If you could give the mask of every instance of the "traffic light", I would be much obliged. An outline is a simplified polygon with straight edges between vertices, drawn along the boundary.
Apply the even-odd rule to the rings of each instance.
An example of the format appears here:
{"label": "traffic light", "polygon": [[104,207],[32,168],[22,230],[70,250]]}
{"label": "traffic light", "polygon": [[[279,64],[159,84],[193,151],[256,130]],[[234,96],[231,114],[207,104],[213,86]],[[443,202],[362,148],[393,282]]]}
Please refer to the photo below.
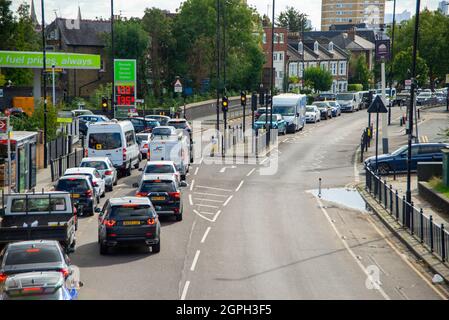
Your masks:
{"label": "traffic light", "polygon": [[107,110],[108,110],[108,99],[106,97],[102,97],[102,105],[101,103],[102,109]]}
{"label": "traffic light", "polygon": [[262,90],[259,94],[259,103],[260,105],[264,105],[265,103],[265,94]]}
{"label": "traffic light", "polygon": [[271,105],[272,101],[272,99],[271,95],[267,94],[266,99],[266,103],[267,105]]}
{"label": "traffic light", "polygon": [[247,102],[246,97],[246,92],[242,91],[241,94],[241,104],[242,106],[246,106]]}
{"label": "traffic light", "polygon": [[255,93],[252,94],[251,103],[251,107],[252,111],[256,111],[257,109],[257,94]]}
{"label": "traffic light", "polygon": [[227,96],[223,96],[222,101],[222,110],[223,112],[227,112],[229,107],[229,101]]}

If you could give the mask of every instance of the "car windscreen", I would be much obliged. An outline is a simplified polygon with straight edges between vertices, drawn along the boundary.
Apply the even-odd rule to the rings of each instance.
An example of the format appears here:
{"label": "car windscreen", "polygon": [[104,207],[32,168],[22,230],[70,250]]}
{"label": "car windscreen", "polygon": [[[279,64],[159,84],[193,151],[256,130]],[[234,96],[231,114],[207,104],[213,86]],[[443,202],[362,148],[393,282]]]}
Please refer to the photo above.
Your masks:
{"label": "car windscreen", "polygon": [[127,204],[129,205],[113,206],[112,205],[110,216],[112,218],[116,218],[120,217],[120,218],[136,216],[148,216],[153,217],[154,213],[151,207],[147,205]]}
{"label": "car windscreen", "polygon": [[[266,122],[264,121],[270,122],[270,115],[268,115],[268,116],[264,114],[260,116],[257,121],[260,122]],[[273,120],[275,120],[275,117],[273,117]]]}
{"label": "car windscreen", "polygon": [[336,103],[334,102],[328,102],[330,106],[334,107],[335,105],[336,107]]}
{"label": "car windscreen", "polygon": [[326,108],[329,106],[325,103],[314,103],[314,105],[315,105],[319,108]]}
{"label": "car windscreen", "polygon": [[17,199],[13,199],[11,203],[11,213],[28,212],[56,212],[54,213],[60,212],[64,212],[67,208],[65,198],[57,197],[46,197],[48,196],[40,198],[34,198],[36,197],[25,199],[27,198]]}
{"label": "car windscreen", "polygon": [[138,134],[140,135],[136,135],[136,139],[138,144],[140,144],[144,141],[149,141],[150,135],[142,135]]}
{"label": "car windscreen", "polygon": [[145,173],[148,174],[161,174],[174,173],[176,172],[173,166],[171,165],[148,165],[145,170]]}
{"label": "car windscreen", "polygon": [[284,116],[295,116],[296,112],[295,111],[295,106],[273,106],[273,113],[280,114]]}
{"label": "car windscreen", "polygon": [[402,153],[408,149],[408,146],[403,146],[392,153],[393,156],[396,156]]}
{"label": "car windscreen", "polygon": [[94,168],[98,170],[104,170],[108,169],[108,168],[107,164],[103,161],[85,161],[81,163],[81,167],[85,167]]}
{"label": "car windscreen", "polygon": [[351,100],[355,97],[354,96],[353,94],[337,94],[337,95],[336,99],[339,100]]}
{"label": "car windscreen", "polygon": [[36,264],[42,263],[46,263],[61,262],[62,260],[59,250],[56,246],[37,246],[35,247],[25,246],[23,247],[15,248],[8,250],[5,262],[5,266],[10,265]]}
{"label": "car windscreen", "polygon": [[187,128],[187,123],[185,122],[168,122],[168,125],[171,126],[175,127],[177,129],[183,129]]}
{"label": "car windscreen", "polygon": [[86,180],[82,179],[63,179],[59,180],[56,188],[58,191],[75,192],[83,192],[90,189],[88,184]]}
{"label": "car windscreen", "polygon": [[146,193],[155,192],[176,192],[176,187],[174,182],[170,181],[155,182],[151,181],[146,181],[144,182],[143,182],[139,191],[143,193],[148,192]]}
{"label": "car windscreen", "polygon": [[155,128],[152,133],[153,135],[160,136],[170,136],[172,134],[172,130],[169,128]]}
{"label": "car windscreen", "polygon": [[91,133],[89,136],[89,147],[90,149],[101,150],[108,150],[117,149],[122,147],[122,141],[120,133],[116,132],[114,133]]}
{"label": "car windscreen", "polygon": [[312,107],[306,107],[306,112],[315,112],[315,109]]}

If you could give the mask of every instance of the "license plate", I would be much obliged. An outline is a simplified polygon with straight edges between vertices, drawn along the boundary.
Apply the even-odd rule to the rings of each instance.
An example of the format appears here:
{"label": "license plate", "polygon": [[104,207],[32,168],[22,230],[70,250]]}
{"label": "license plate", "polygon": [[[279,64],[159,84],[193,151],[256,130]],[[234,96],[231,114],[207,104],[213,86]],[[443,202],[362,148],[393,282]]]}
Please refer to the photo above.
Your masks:
{"label": "license plate", "polygon": [[123,225],[128,226],[140,225],[142,223],[139,221],[123,221]]}
{"label": "license plate", "polygon": [[71,194],[72,198],[80,198],[80,195],[78,194],[72,194],[72,196]]}
{"label": "license plate", "polygon": [[151,197],[151,200],[158,201],[165,201],[166,198],[164,197]]}

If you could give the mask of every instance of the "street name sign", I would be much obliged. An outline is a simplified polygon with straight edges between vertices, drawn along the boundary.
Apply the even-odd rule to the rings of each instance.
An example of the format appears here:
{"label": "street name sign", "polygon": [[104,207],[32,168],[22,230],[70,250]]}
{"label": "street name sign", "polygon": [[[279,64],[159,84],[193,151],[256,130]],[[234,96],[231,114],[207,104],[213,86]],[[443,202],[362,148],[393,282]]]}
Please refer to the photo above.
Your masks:
{"label": "street name sign", "polygon": [[367,111],[369,113],[388,113],[388,111],[380,95],[377,95],[369,107]]}

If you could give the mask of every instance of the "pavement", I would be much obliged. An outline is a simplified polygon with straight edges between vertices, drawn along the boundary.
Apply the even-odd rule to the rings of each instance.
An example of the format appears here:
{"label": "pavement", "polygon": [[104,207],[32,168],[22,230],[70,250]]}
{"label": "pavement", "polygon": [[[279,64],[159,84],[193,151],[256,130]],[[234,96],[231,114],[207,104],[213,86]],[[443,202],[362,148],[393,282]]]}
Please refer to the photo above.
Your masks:
{"label": "pavement", "polygon": [[[361,183],[355,160],[361,132],[366,123],[366,112],[356,112],[316,124],[309,125],[301,132],[279,137],[279,146],[266,157],[255,163],[209,163],[206,158],[195,161],[187,177],[188,187],[183,190],[184,219],[181,223],[170,219],[162,219],[161,252],[153,255],[145,248],[121,248],[106,256],[100,256],[97,241],[97,216],[80,218],[77,236],[77,250],[71,256],[72,262],[79,267],[84,285],[80,293],[80,299],[244,299],[442,299],[448,296],[442,288],[431,284],[432,273],[418,263],[413,255],[373,214],[322,200],[314,196],[311,191],[318,188],[318,179],[322,178],[323,188],[341,188]],[[135,194],[132,183],[139,179],[139,172],[133,169],[132,176],[120,179],[117,187],[102,200],[101,207],[108,198]]]}

